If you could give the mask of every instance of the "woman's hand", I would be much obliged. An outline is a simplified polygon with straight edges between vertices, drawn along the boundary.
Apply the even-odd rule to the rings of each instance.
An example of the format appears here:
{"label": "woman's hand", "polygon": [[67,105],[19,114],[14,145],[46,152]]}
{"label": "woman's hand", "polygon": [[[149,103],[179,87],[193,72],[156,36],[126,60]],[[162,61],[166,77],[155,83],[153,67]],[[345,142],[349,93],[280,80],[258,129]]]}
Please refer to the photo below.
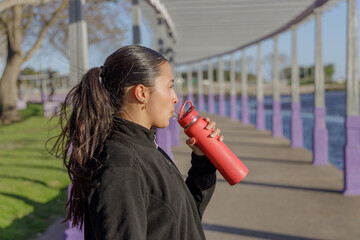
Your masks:
{"label": "woman's hand", "polygon": [[[209,118],[205,118],[205,119],[208,123],[206,127],[204,128],[209,129],[213,129],[213,131],[210,135],[210,137],[214,137],[219,136],[219,140],[222,141],[223,141],[224,137],[221,135],[220,134],[220,129],[216,128],[215,130],[215,126],[217,124],[213,121],[209,121],[211,120]],[[196,142],[194,138],[190,138],[186,140],[186,144],[193,150],[194,154],[195,154],[199,156],[203,156],[205,155],[196,144]]]}

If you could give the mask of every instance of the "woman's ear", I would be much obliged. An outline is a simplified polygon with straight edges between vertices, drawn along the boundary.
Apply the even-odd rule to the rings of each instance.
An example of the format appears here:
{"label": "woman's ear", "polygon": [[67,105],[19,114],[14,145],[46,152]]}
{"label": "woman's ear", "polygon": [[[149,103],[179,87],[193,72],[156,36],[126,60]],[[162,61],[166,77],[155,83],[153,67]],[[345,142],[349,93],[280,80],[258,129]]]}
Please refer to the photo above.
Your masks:
{"label": "woman's ear", "polygon": [[143,103],[148,101],[149,99],[149,92],[150,94],[149,88],[141,84],[139,84],[134,87],[134,96],[139,102]]}

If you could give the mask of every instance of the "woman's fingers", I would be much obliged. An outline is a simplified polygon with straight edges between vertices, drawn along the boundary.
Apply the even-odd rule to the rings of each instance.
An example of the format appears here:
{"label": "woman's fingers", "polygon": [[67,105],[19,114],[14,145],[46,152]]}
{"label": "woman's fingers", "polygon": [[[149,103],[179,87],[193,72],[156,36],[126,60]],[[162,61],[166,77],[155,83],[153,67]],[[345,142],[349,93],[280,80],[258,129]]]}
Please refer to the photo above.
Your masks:
{"label": "woman's fingers", "polygon": [[217,128],[218,129],[215,129],[216,123],[217,122],[211,121],[210,122],[210,118],[207,117],[203,119],[208,122],[208,123],[206,127],[205,128],[209,130],[212,129],[213,129],[213,131],[210,135],[210,137],[213,137],[211,138],[218,136],[220,141],[223,141],[224,137],[221,135],[220,134],[221,130]]}
{"label": "woman's fingers", "polygon": [[206,127],[205,128],[209,130],[210,129],[214,129],[216,124],[214,121],[210,121],[210,119],[209,118],[205,118],[205,119],[208,123]]}
{"label": "woman's fingers", "polygon": [[210,134],[210,138],[211,137],[219,136],[221,131],[221,130],[217,128],[218,129],[216,129]]}
{"label": "woman's fingers", "polygon": [[223,134],[222,136],[221,134],[219,137],[219,140],[223,142],[224,138]]}

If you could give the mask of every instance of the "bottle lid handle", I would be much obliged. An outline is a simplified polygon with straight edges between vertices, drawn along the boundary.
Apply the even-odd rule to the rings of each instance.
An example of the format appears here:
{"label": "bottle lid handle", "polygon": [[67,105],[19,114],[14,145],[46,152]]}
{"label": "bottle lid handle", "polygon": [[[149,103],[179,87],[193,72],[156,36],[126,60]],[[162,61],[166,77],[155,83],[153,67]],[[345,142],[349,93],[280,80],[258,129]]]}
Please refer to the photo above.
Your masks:
{"label": "bottle lid handle", "polygon": [[193,103],[189,100],[188,100],[186,101],[185,101],[179,111],[179,112],[178,116],[179,114],[179,118],[180,120],[183,116],[184,112],[184,108],[187,103],[191,103],[189,104],[191,105],[189,109],[194,109]]}

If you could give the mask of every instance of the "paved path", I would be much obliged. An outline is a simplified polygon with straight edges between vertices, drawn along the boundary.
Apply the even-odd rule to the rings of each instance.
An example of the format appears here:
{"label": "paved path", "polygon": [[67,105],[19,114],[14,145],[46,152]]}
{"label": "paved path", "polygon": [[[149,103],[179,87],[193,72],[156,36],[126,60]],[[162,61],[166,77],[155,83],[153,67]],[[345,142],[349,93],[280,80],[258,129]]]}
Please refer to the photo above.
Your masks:
{"label": "paved path", "polygon": [[[263,239],[286,240],[308,240],[313,239],[356,240],[360,239],[360,197],[345,196],[341,194],[343,179],[342,172],[331,165],[325,166],[313,166],[311,163],[312,153],[305,149],[291,149],[289,140],[284,138],[272,138],[269,131],[258,131],[251,125],[246,126],[237,121],[205,114],[215,121],[225,137],[225,142],[228,146],[244,163],[250,170],[249,174],[240,184],[231,187],[219,174],[216,190],[203,218],[203,222],[206,234],[208,240]],[[178,147],[173,148],[175,162],[185,177],[189,165],[190,149],[184,144]],[[54,224],[39,240],[52,239],[58,239],[52,236],[59,235],[63,228],[60,224]],[[182,142],[187,138],[183,133]]]}
{"label": "paved path", "polygon": [[[360,239],[360,197],[345,196],[341,194],[343,179],[342,172],[331,165],[325,166],[315,166],[311,164],[312,153],[305,149],[291,149],[289,140],[284,138],[272,138],[269,131],[257,131],[254,126],[240,124],[240,122],[205,114],[215,121],[225,137],[224,141],[233,152],[240,158],[250,171],[247,177],[240,183],[231,187],[219,174],[216,190],[203,218],[203,222],[208,240],[262,239],[293,240],[297,239],[302,240],[313,239],[356,240]],[[189,167],[187,146],[184,145],[173,149],[176,163],[184,175]]]}
{"label": "paved path", "polygon": [[41,234],[36,240],[64,240],[64,232],[67,228],[68,224],[64,224],[60,222],[64,219],[59,219],[46,230],[45,233]]}

